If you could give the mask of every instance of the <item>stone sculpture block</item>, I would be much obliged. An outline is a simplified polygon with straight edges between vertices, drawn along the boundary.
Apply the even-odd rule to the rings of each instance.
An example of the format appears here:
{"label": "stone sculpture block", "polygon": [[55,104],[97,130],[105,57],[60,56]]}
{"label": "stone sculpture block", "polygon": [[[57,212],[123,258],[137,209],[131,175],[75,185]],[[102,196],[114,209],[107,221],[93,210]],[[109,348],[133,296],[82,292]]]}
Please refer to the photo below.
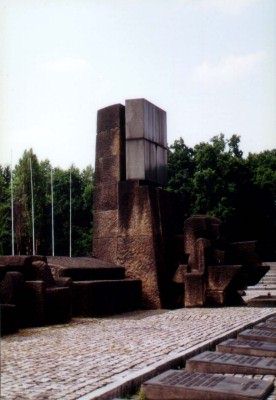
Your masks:
{"label": "stone sculpture block", "polygon": [[162,185],[166,184],[167,146],[166,114],[163,110],[144,99],[136,99],[132,100],[126,100],[126,179],[147,180]]}

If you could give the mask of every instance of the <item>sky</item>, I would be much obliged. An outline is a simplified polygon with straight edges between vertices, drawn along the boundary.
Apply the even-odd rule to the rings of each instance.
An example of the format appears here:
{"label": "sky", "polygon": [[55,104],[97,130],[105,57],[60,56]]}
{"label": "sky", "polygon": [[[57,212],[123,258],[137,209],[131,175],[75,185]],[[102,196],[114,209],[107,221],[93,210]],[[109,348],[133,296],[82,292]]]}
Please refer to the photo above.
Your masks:
{"label": "sky", "polygon": [[15,163],[26,149],[32,148],[40,160],[49,159],[53,166],[68,167],[72,164],[80,168],[94,163],[97,109],[133,98],[145,98],[167,111],[168,145],[181,136],[189,147],[223,132],[228,138],[233,134],[241,135],[241,148],[245,154],[276,148],[276,45],[276,0],[0,0],[0,164]]}

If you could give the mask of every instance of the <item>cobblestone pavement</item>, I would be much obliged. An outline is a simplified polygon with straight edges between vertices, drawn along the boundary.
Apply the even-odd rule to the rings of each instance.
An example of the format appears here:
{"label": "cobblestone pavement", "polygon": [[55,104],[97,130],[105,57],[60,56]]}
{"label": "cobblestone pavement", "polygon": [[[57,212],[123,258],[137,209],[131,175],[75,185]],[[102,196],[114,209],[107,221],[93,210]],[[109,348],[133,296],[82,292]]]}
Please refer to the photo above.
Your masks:
{"label": "cobblestone pavement", "polygon": [[147,369],[151,371],[166,360],[171,360],[183,355],[205,343],[211,343],[223,336],[275,313],[275,309],[269,308],[234,307],[230,308],[204,309],[182,309],[171,311],[149,312],[138,312],[117,317],[90,319],[75,319],[70,324],[22,330],[17,334],[1,338],[1,399],[5,400],[80,399],[108,398],[102,394],[111,387],[115,387],[135,377],[140,376]]}

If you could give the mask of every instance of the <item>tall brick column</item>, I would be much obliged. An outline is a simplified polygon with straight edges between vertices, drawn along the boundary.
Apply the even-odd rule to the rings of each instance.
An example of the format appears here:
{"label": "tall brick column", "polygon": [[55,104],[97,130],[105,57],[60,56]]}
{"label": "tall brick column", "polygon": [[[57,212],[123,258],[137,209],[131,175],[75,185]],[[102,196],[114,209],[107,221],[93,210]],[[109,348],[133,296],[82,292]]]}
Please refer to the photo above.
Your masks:
{"label": "tall brick column", "polygon": [[118,212],[118,182],[125,179],[125,107],[119,104],[117,104],[98,110],[97,121],[96,154],[94,204],[93,207],[94,211],[93,234],[93,255],[103,260],[116,263],[117,259]]}

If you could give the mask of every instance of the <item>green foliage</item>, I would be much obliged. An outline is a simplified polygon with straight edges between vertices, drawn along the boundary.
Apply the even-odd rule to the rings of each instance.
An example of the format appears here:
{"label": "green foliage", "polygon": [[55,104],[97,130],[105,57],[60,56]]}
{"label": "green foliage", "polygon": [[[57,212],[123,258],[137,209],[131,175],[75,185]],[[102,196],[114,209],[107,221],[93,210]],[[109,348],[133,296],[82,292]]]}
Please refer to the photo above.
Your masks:
{"label": "green foliage", "polygon": [[80,256],[89,255],[92,250],[92,207],[93,185],[93,171],[92,167],[88,167],[82,171],[72,165],[69,170],[66,171],[56,168],[53,173],[54,179],[54,195],[55,217],[55,253],[61,255],[68,255],[69,251],[69,229],[70,205],[69,198],[70,172],[71,170],[72,201],[72,256]]}
{"label": "green foliage", "polygon": [[212,138],[209,143],[201,142],[192,149],[187,147],[182,138],[176,140],[169,150],[168,165],[168,183],[167,190],[181,193],[185,196],[187,215],[203,213],[217,216],[224,221],[230,238],[234,240],[259,239],[265,252],[272,254],[276,247],[275,239],[276,235],[276,150],[267,151],[257,154],[249,154],[248,158],[243,158],[243,152],[239,149],[240,137],[234,134],[230,139],[226,139],[224,134]]}
{"label": "green foliage", "polygon": [[[200,213],[215,215],[224,221],[230,240],[258,239],[262,245],[264,255],[273,256],[276,246],[276,150],[266,151],[256,154],[249,154],[246,159],[239,148],[240,138],[234,134],[229,140],[222,134],[213,138],[208,142],[201,142],[193,148],[187,146],[181,137],[170,146],[168,160],[168,181],[167,190],[183,194],[185,201],[185,216]],[[32,252],[32,243],[30,169],[30,158],[32,162],[34,189],[36,253],[51,254],[52,250],[51,237],[51,188],[50,183],[51,165],[48,160],[39,161],[31,149],[24,152],[13,172],[14,196],[15,238],[16,254],[28,254]],[[73,166],[66,170],[59,168],[53,169],[54,192],[55,255],[69,255],[69,183],[71,170],[72,194],[72,256],[90,255],[91,251],[91,242],[93,227],[92,206],[94,187],[94,173],[91,166],[81,171]],[[9,167],[0,167],[0,254],[11,254],[11,215],[10,184],[11,172]]]}
{"label": "green foliage", "polygon": [[258,154],[249,154],[248,159],[248,164],[252,172],[252,179],[255,184],[260,187],[264,189],[266,188],[274,194],[275,197],[276,193],[276,149],[271,151],[265,151]]}
{"label": "green foliage", "polygon": [[193,188],[193,178],[195,171],[194,150],[186,146],[183,139],[177,139],[169,149],[168,160],[168,181],[167,190],[178,193],[184,195],[185,201],[186,216],[190,215],[191,211],[192,196]]}
{"label": "green foliage", "polygon": [[142,388],[141,388],[138,393],[137,398],[137,400],[146,400],[146,396],[145,393]]}
{"label": "green foliage", "polygon": [[[24,153],[13,171],[14,183],[14,211],[15,233],[16,254],[32,254],[31,186],[30,173],[30,158],[32,167],[34,198],[35,232],[35,249],[37,254],[52,254],[51,229],[51,163],[47,160],[39,161],[31,149]],[[78,256],[91,254],[92,220],[93,168],[88,167],[82,171],[72,166],[68,171],[56,167],[53,171],[54,193],[55,255],[69,255],[69,178],[71,169],[72,184],[72,255]],[[10,188],[10,172],[9,168],[4,169],[0,166],[0,254],[11,254],[11,211]]]}
{"label": "green foliage", "polygon": [[47,200],[50,201],[46,194],[49,187],[48,180],[50,172],[50,163],[46,161],[39,163],[38,159],[31,149],[24,152],[22,157],[15,168],[14,173],[14,209],[16,254],[31,254],[32,250],[32,238],[31,233],[32,229],[31,200],[31,188],[30,169],[32,165],[34,201],[34,211],[35,219],[34,223],[35,229],[35,243],[36,253],[45,248],[45,240],[44,229],[48,222],[46,213],[47,209]]}
{"label": "green foliage", "polygon": [[11,242],[10,238],[11,226],[11,211],[10,188],[10,174],[11,172],[9,167],[4,168],[0,166],[0,254],[4,254],[5,251],[11,253]]}

